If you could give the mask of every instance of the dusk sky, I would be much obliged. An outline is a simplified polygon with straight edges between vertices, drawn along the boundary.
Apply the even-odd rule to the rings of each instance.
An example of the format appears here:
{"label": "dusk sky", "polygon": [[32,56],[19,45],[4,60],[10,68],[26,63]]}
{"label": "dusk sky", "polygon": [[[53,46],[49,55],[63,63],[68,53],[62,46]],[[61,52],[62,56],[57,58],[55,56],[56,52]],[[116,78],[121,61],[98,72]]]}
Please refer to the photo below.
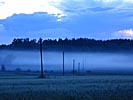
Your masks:
{"label": "dusk sky", "polygon": [[133,37],[133,0],[0,0],[0,44],[6,43],[10,44],[14,37],[15,38],[35,38],[37,39],[41,37],[46,38],[56,39],[59,38],[76,38],[80,37],[87,38],[100,39],[104,40],[109,39],[114,39],[125,38],[132,39]]}

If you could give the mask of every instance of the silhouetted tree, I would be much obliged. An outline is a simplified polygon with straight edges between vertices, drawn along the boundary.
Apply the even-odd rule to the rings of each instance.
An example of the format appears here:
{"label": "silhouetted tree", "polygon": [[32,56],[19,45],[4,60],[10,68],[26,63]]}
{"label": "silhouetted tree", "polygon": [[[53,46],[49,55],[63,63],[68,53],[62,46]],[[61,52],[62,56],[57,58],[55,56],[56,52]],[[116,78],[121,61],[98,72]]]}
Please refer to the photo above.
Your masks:
{"label": "silhouetted tree", "polygon": [[[104,40],[98,40],[85,38],[81,38],[75,39],[76,38],[68,39],[67,38],[63,40],[64,39],[59,38],[58,40],[54,39],[55,40],[50,39],[44,40],[42,42],[43,49],[47,50],[51,50],[68,51],[79,51],[96,52],[124,52],[128,51],[129,52],[133,52],[133,40],[127,39],[120,39]],[[14,39],[12,43],[8,45],[3,45],[5,44],[0,45],[0,49],[14,49],[29,50],[33,49],[35,50],[39,49],[40,44],[40,40],[36,41],[38,40],[34,39],[30,40],[29,38],[17,38],[19,39]]]}

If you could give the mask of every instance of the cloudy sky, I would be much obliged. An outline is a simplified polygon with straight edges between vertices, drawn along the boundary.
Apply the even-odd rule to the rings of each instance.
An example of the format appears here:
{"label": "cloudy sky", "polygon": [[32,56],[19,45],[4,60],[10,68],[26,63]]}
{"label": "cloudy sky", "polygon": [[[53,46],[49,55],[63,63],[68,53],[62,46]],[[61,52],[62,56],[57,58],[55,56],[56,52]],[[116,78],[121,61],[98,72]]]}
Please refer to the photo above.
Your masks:
{"label": "cloudy sky", "polygon": [[5,43],[9,43],[11,42],[13,38],[23,38],[27,37],[32,38],[37,38],[41,37],[46,38],[71,38],[75,37],[76,38],[80,37],[87,38],[101,39],[105,40],[106,39],[110,39],[127,38],[132,39],[133,37],[133,0],[0,0],[0,44]]}

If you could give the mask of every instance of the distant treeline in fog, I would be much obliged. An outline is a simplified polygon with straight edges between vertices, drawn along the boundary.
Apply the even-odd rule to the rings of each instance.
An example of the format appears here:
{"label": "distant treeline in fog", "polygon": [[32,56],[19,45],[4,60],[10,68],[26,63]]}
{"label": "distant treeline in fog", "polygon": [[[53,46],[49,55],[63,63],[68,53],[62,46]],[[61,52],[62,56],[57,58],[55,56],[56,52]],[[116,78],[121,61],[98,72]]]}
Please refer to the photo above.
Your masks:
{"label": "distant treeline in fog", "polygon": [[[120,39],[104,40],[99,40],[83,38],[74,39],[76,38],[70,39],[62,39],[58,38],[60,39],[55,40],[57,39],[52,40],[52,39],[43,40],[43,50],[50,51],[80,51],[97,52],[133,52],[133,40],[127,39]],[[14,39],[11,44],[7,45],[4,44],[0,45],[0,49],[3,50],[1,49],[14,50],[38,50],[39,48],[39,43],[40,39],[38,40],[34,39],[30,40],[29,38],[21,38],[17,39]]]}

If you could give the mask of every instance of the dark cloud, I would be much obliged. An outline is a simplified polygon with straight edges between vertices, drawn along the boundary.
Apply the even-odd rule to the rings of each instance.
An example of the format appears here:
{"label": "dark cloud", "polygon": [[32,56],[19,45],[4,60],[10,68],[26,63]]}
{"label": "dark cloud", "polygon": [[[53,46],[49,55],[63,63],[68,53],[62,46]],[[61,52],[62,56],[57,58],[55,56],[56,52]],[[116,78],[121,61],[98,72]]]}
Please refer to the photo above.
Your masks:
{"label": "dark cloud", "polygon": [[75,33],[80,32],[85,32],[83,31],[90,32],[94,32],[98,31],[99,32],[103,32],[100,30],[104,30],[103,31],[108,29],[110,32],[111,28],[113,31],[118,26],[119,28],[125,26],[123,27],[130,26],[132,24],[131,20],[128,20],[122,17],[120,16],[122,15],[112,14],[105,13],[97,14],[83,14],[76,16],[71,16],[71,18],[64,21],[58,22],[56,17],[53,15],[49,15],[45,13],[36,13],[32,14],[25,14],[13,15],[13,16],[8,18],[4,20],[0,20],[0,23],[5,26],[5,30],[12,31],[19,31],[23,32],[32,31],[37,31],[39,30],[61,28],[75,30],[79,30]]}
{"label": "dark cloud", "polygon": [[65,27],[66,26],[64,22],[61,22],[57,21],[57,17],[54,15],[50,15],[46,13],[38,12],[40,13],[28,14],[14,14],[13,16],[6,18],[8,19],[0,20],[1,26],[3,25],[5,31],[1,32],[0,31],[0,35],[4,37],[5,39],[6,37],[7,36],[2,34],[9,34],[7,35],[15,38],[16,37],[24,37],[37,38],[41,36],[42,37],[49,38],[47,37],[52,38],[57,38],[61,37],[63,38],[67,37],[71,33],[73,33],[70,30]]}
{"label": "dark cloud", "polygon": [[19,31],[23,32],[32,31],[30,30],[34,31],[41,30],[39,29],[51,28],[57,25],[58,24],[56,20],[57,20],[55,16],[53,15],[49,15],[45,13],[36,13],[32,14],[14,14],[13,16],[9,17],[8,18],[4,20],[0,20],[0,24],[1,22],[5,27],[6,30],[11,31],[17,31],[15,32]]}
{"label": "dark cloud", "polygon": [[[84,33],[95,33],[110,32],[121,29],[122,28],[130,28],[132,27],[132,23],[131,20],[128,20],[122,17],[120,16],[122,15],[112,14],[103,13],[99,14],[82,14],[79,16],[71,16],[71,18],[64,21],[58,22],[56,17],[53,15],[49,15],[45,13],[36,13],[32,14],[28,14],[30,15],[25,14],[13,15],[13,16],[8,18],[4,20],[0,20],[0,24],[1,22],[3,26],[4,24],[5,30],[7,30],[9,32],[16,32],[13,34],[23,33],[21,34],[32,32],[40,32],[40,30],[43,34],[43,31],[46,32],[45,30],[52,30],[51,32],[55,32],[56,33],[57,28],[59,33],[59,28],[63,34],[62,30],[67,30],[67,32],[74,32],[76,37],[77,34]],[[50,32],[50,31],[48,32],[49,34]]]}

